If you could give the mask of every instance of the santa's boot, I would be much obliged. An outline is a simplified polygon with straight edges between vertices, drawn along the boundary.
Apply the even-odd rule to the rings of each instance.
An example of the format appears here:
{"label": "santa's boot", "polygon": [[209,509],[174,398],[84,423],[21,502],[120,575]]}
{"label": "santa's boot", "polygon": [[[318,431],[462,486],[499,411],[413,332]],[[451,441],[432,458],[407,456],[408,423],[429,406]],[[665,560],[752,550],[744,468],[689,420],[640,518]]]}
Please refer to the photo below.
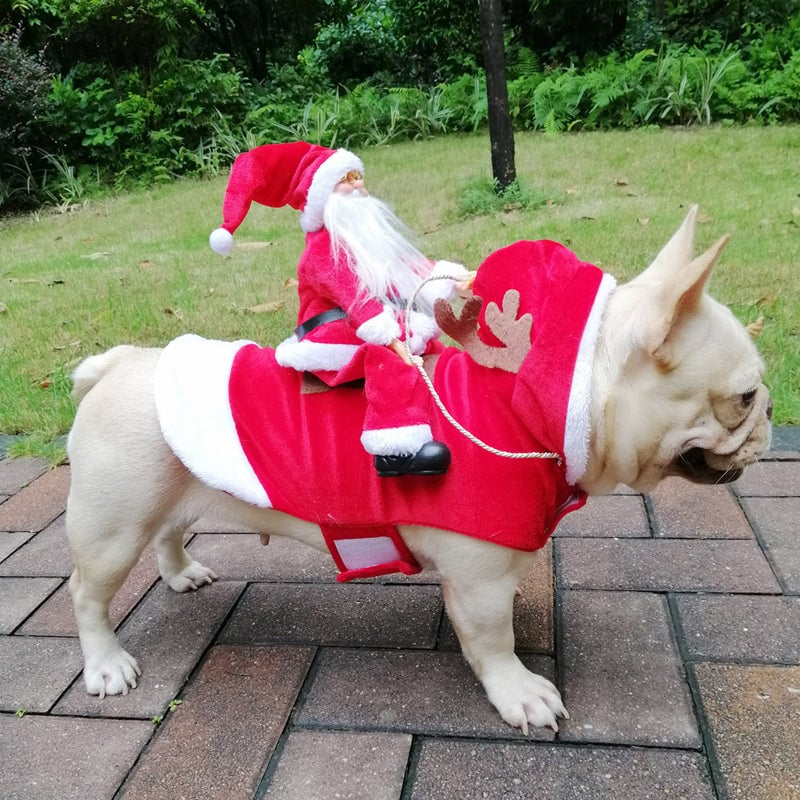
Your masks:
{"label": "santa's boot", "polygon": [[439,475],[445,473],[449,466],[451,457],[450,452],[446,445],[432,439],[414,453],[406,455],[374,455],[374,461],[379,477],[396,477],[404,475]]}

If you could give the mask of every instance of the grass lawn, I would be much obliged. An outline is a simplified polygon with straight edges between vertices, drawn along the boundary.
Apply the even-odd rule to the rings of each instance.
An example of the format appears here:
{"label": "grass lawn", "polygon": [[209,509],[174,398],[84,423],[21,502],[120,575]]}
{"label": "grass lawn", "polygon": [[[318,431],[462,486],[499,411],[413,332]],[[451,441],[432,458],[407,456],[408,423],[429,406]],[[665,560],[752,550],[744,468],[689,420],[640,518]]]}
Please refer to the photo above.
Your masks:
{"label": "grass lawn", "polygon": [[[548,203],[537,208],[493,211],[463,219],[456,211],[470,181],[491,176],[488,135],[455,136],[362,151],[369,189],[395,208],[431,257],[460,261],[474,269],[491,251],[519,239],[554,238],[624,281],[646,266],[677,227],[692,202],[701,206],[697,251],[727,232],[733,236],[712,281],[711,292],[747,323],[763,316],[766,324],[758,343],[767,363],[777,425],[800,423],[800,127],[718,128],[516,136],[517,175],[526,187],[546,194]],[[35,448],[68,430],[75,410],[69,395],[71,370],[82,357],[124,342],[159,346],[186,331],[220,339],[249,338],[268,345],[278,343],[295,325],[296,301],[292,279],[304,243],[297,211],[254,206],[237,233],[233,257],[223,260],[208,248],[208,233],[219,224],[226,177],[205,181],[181,181],[150,190],[99,200],[65,214],[47,212],[0,222],[0,434],[34,435]]]}

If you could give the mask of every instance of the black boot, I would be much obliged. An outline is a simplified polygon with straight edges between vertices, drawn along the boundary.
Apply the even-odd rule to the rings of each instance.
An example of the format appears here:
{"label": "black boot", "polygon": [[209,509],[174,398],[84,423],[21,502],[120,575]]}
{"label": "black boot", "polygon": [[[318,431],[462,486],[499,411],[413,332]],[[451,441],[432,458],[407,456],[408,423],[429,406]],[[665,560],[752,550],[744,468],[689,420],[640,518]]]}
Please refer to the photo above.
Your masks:
{"label": "black boot", "polygon": [[415,454],[392,456],[375,455],[374,461],[379,477],[395,477],[403,475],[439,475],[445,473],[450,465],[451,455],[449,450],[445,444],[435,441],[425,443]]}

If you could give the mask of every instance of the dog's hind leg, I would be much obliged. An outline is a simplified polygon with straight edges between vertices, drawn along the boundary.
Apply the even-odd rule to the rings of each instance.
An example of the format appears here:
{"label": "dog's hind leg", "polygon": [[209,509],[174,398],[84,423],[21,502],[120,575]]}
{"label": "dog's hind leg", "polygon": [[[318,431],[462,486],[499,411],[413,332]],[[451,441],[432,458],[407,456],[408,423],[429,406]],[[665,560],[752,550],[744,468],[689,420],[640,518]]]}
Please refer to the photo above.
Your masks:
{"label": "dog's hind leg", "polygon": [[83,515],[72,503],[67,518],[67,532],[75,565],[69,584],[84,660],[84,680],[88,693],[101,696],[128,693],[129,688],[135,688],[140,670],[135,659],[120,646],[109,616],[109,605],[140,556],[148,538],[141,531],[123,527],[99,530],[96,515]]}
{"label": "dog's hind leg", "polygon": [[213,571],[190,557],[185,548],[183,540],[186,525],[166,523],[155,537],[155,546],[159,570],[164,581],[176,592],[185,592],[196,589],[205,584],[211,584],[218,577]]}

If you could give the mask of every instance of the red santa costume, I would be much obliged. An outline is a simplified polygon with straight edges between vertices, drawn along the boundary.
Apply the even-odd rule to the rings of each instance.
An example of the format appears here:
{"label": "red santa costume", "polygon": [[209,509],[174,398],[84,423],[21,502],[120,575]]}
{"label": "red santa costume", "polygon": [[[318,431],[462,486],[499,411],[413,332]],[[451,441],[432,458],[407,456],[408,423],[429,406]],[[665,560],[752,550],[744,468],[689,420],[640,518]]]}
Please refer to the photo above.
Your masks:
{"label": "red santa costume", "polygon": [[[433,438],[429,421],[430,397],[415,368],[403,363],[387,345],[408,335],[411,352],[418,355],[438,352],[442,347],[437,338],[440,333],[431,314],[415,313],[406,321],[404,310],[408,295],[427,275],[447,273],[465,274],[464,267],[446,262],[432,263],[404,242],[385,259],[397,283],[385,278],[383,287],[369,287],[350,254],[342,251],[325,222],[335,189],[349,171],[363,172],[362,160],[344,149],[334,150],[302,142],[264,146],[239,155],[233,166],[223,206],[224,224],[211,234],[211,247],[224,255],[231,251],[233,232],[243,220],[253,200],[271,207],[289,206],[302,211],[301,225],[306,233],[306,245],[298,266],[299,324],[294,334],[279,345],[275,353],[278,364],[314,374],[330,387],[366,378],[365,392],[367,401],[360,440],[366,451],[377,456],[412,455]],[[421,306],[430,309],[434,298],[452,293],[453,282],[446,287],[429,283],[420,294]],[[347,205],[373,203],[370,199],[346,200]],[[380,214],[389,212],[380,204]]]}
{"label": "red santa costume", "polygon": [[521,550],[535,550],[544,545],[561,517],[586,502],[578,484],[588,465],[592,371],[602,315],[615,284],[613,278],[554,242],[518,242],[491,255],[478,269],[473,291],[484,300],[477,336],[488,346],[502,348],[485,317],[489,303],[502,304],[507,288],[520,292],[519,316],[531,314],[533,321],[527,353],[516,371],[483,366],[459,348],[446,347],[436,361],[433,383],[449,412],[478,438],[503,451],[555,451],[561,460],[514,459],[483,450],[436,412],[431,419],[434,435],[453,451],[453,462],[447,476],[382,480],[353,453],[352,443],[358,439],[365,400],[362,390],[353,388],[301,395],[299,374],[276,364],[274,351],[248,342],[216,342],[189,335],[176,339],[164,349],[156,368],[156,405],[164,437],[181,461],[204,482],[257,506],[280,510],[320,525],[340,572],[339,580],[420,569],[394,527],[403,524],[433,526]]}

